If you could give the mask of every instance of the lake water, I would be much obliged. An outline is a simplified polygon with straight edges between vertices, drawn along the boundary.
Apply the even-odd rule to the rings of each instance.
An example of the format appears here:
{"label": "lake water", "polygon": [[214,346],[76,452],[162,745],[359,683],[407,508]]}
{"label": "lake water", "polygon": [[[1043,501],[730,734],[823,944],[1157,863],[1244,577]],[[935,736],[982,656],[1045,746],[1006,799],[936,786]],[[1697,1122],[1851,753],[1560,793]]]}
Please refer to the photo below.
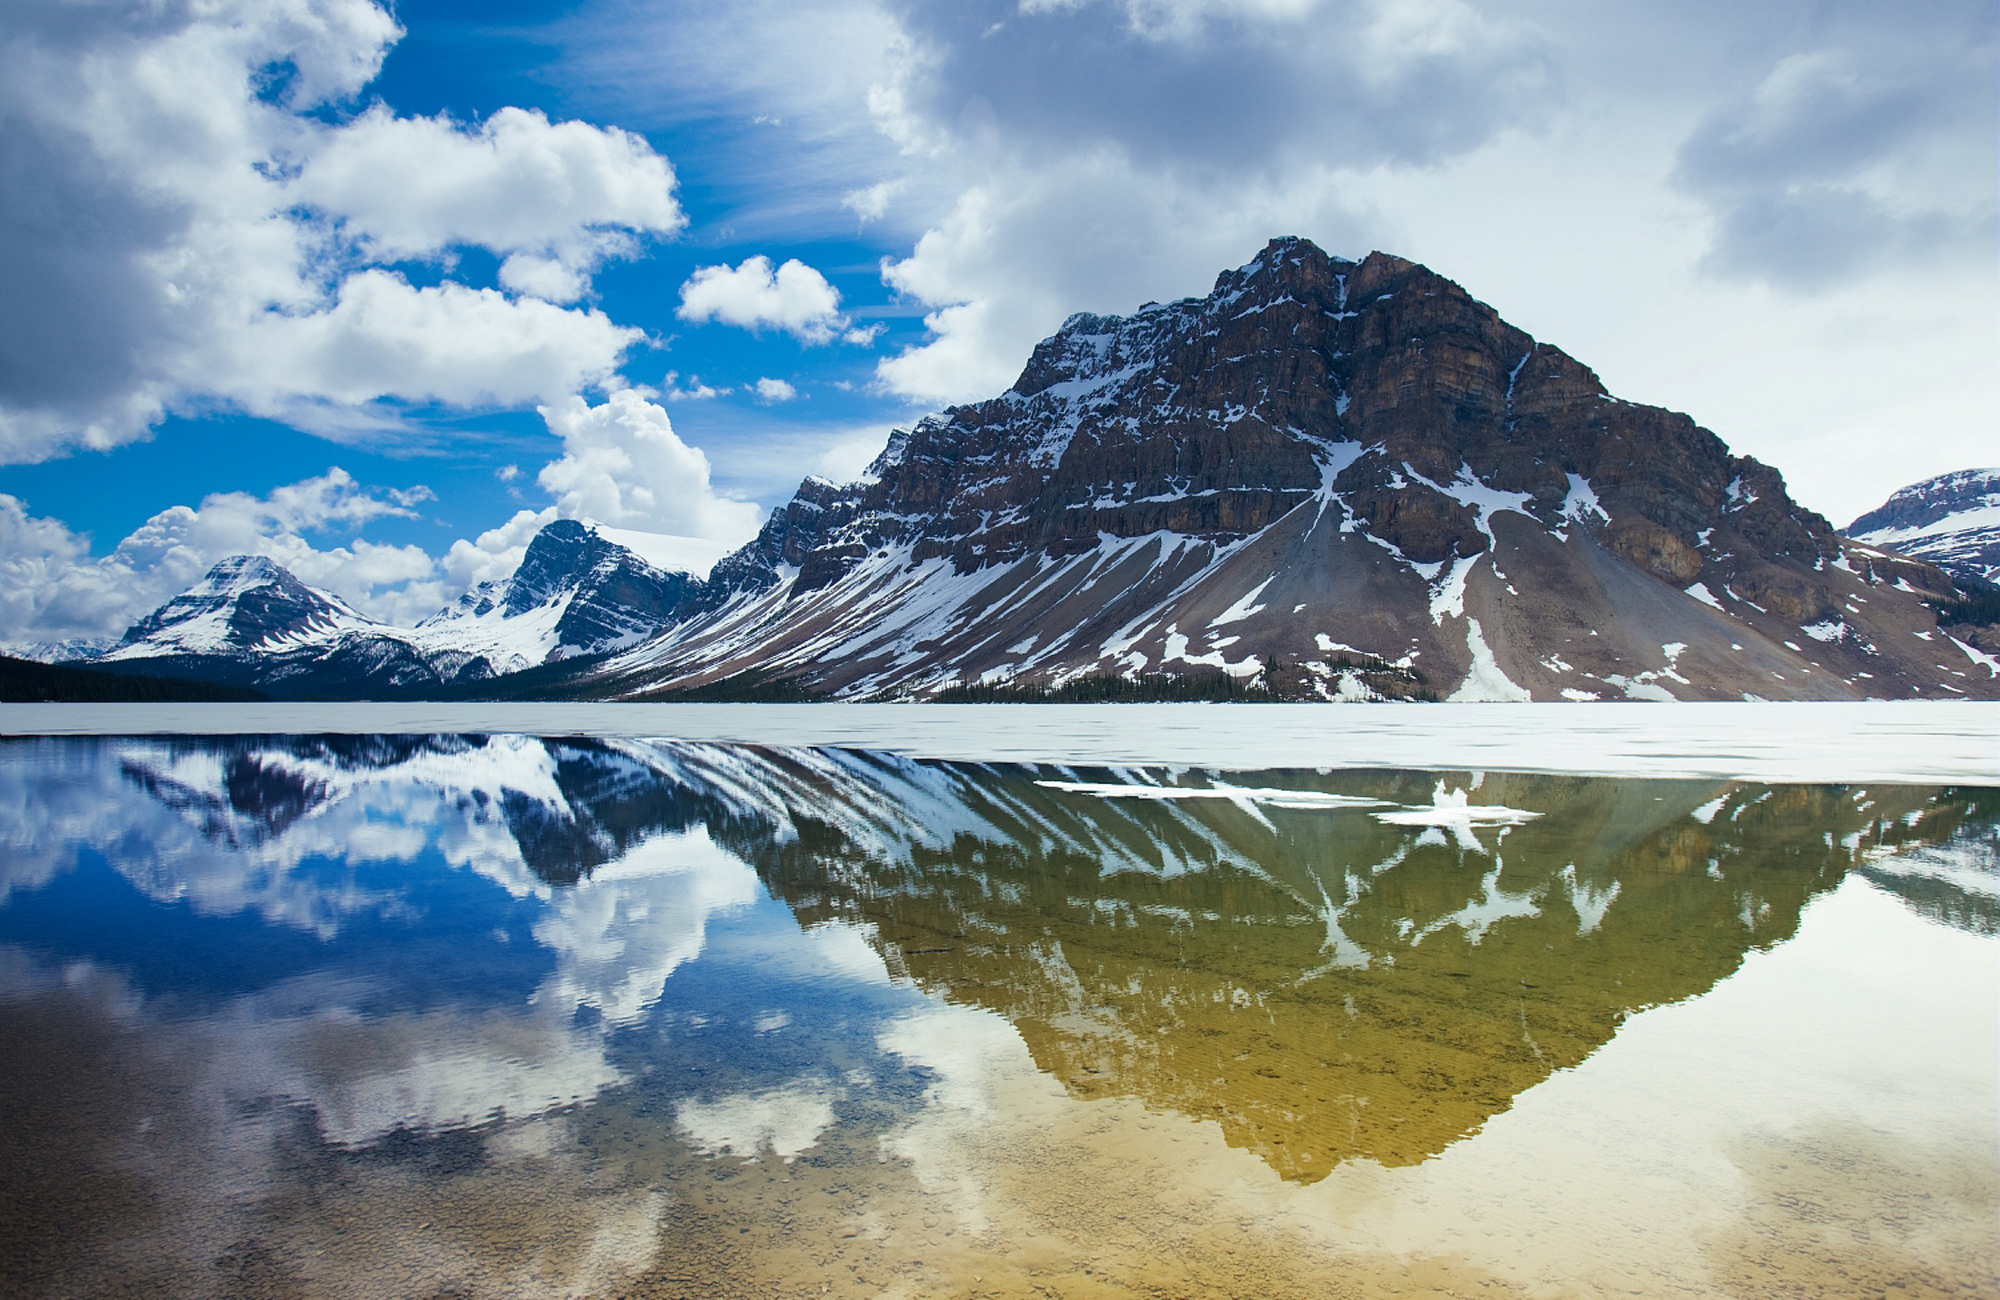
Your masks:
{"label": "lake water", "polygon": [[[665,740],[598,727],[355,733],[380,714],[289,715],[312,734],[14,736],[0,759],[0,1293],[12,1296],[1559,1296],[1968,1295],[2000,1294],[2000,789],[1990,711],[1879,714],[1834,780],[1823,725],[1788,713],[1690,715],[1646,708],[1571,712],[1608,774],[1446,766],[1451,743],[1558,769],[1588,741],[1538,742],[1460,711],[1319,710],[1320,731],[1397,730],[1394,714],[1429,714],[1430,738],[1377,743],[1399,766],[1332,761],[1286,734],[1286,710],[959,713],[898,753],[846,733],[775,744],[783,714],[725,709]],[[1150,725],[1173,765],[1125,761]],[[1202,766],[1200,748],[1266,762]]]}

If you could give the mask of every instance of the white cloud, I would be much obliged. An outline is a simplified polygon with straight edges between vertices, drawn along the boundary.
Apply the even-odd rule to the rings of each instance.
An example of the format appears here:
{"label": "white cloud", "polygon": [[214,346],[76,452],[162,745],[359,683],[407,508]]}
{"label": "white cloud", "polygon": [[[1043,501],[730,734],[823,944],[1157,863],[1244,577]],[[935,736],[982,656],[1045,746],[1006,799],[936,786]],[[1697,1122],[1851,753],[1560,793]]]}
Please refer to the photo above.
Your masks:
{"label": "white cloud", "polygon": [[782,379],[765,377],[757,380],[753,386],[759,401],[769,403],[777,403],[789,401],[798,397],[799,393],[795,386]]}
{"label": "white cloud", "polygon": [[[674,549],[676,566],[698,570],[756,534],[762,508],[715,492],[706,455],[678,439],[662,407],[627,388],[594,408],[578,396],[542,409],[550,429],[563,439],[564,455],[543,468],[537,480],[558,502],[538,510],[524,509],[473,539],[460,538],[436,558],[417,544],[384,544],[360,535],[375,520],[413,517],[432,494],[422,486],[401,490],[366,487],[340,468],[259,495],[221,492],[158,512],[103,556],[92,559],[89,541],[56,520],[33,516],[19,499],[0,493],[0,642],[24,646],[73,638],[115,636],[231,554],[266,555],[308,584],[333,592],[375,619],[407,627],[442,608],[471,586],[512,576],[536,533],[558,517],[581,517],[633,531],[626,544]],[[520,476],[512,466],[499,471],[504,482]]]}
{"label": "white cloud", "polygon": [[[1014,381],[1037,341],[1075,310],[1131,311],[1146,301],[1207,293],[1217,272],[1248,260],[1272,234],[1305,234],[1336,250],[1357,243],[1360,223],[1327,192],[1321,172],[1304,168],[1277,183],[1245,182],[1218,197],[1139,170],[1124,156],[1108,152],[1056,162],[1014,166],[963,193],[951,211],[918,241],[911,257],[887,264],[883,277],[901,293],[934,307],[924,318],[932,337],[878,363],[878,377],[891,391],[928,402],[969,401],[997,395]],[[1079,227],[1090,232],[1088,240],[1071,237]]]}
{"label": "white cloud", "polygon": [[506,257],[499,276],[507,287],[557,302],[571,302],[584,292],[590,272],[606,256],[628,255],[634,248],[633,233],[670,234],[686,223],[673,194],[675,178],[667,162],[636,135],[577,122],[550,123],[541,113],[505,107],[471,130],[441,118],[398,118],[379,105],[325,138],[289,188],[297,199],[336,217],[366,255],[379,261],[424,258],[453,245],[478,245]]}
{"label": "white cloud", "polygon": [[594,407],[578,396],[539,408],[550,429],[563,439],[564,455],[541,470],[537,481],[557,499],[561,514],[633,529],[740,543],[755,535],[763,514],[755,504],[720,496],[712,487],[707,456],[679,439],[664,408],[628,389],[612,393],[604,403]]}
{"label": "white cloud", "polygon": [[750,329],[774,328],[784,330],[807,344],[826,344],[848,330],[848,321],[838,311],[840,295],[817,270],[794,258],[773,269],[770,258],[757,254],[733,269],[725,265],[699,267],[683,285],[678,316],[691,322],[717,321]]}
{"label": "white cloud", "polygon": [[456,283],[418,289],[394,273],[371,268],[346,278],[329,308],[302,315],[260,314],[228,338],[229,353],[209,356],[211,371],[247,410],[281,418],[298,405],[325,402],[360,405],[386,396],[456,403],[515,405],[609,381],[625,346],[641,338],[640,330],[616,325],[600,311],[565,309],[534,298],[510,298],[492,289],[470,289]]}
{"label": "white cloud", "polygon": [[[988,398],[1013,380],[1033,345],[1073,311],[1128,312],[1146,301],[1199,293],[1277,234],[1304,234],[1345,257],[1379,248],[1428,262],[1542,338],[1576,352],[1623,395],[1687,411],[1738,450],[1779,466],[1808,506],[1849,519],[1909,477],[1991,461],[2000,323],[1995,315],[1996,13],[1985,0],[1951,0],[1894,10],[1856,0],[1774,0],[1766,5],[1580,6],[1565,0],[1299,0],[1082,0],[984,7],[921,0],[812,6],[769,0],[727,6],[695,0],[600,34],[594,69],[644,57],[676,60],[673,87],[629,101],[674,120],[721,110],[779,117],[801,129],[759,140],[756,177],[727,175],[734,156],[717,151],[704,175],[754,195],[737,221],[764,229],[832,208],[902,255],[888,258],[887,282],[926,314],[929,336],[879,364],[884,389],[930,402]],[[1907,459],[1885,467],[1881,447],[1904,447]],[[836,49],[838,73],[814,75]]]}
{"label": "white cloud", "polygon": [[732,388],[717,388],[702,382],[698,376],[689,376],[686,385],[680,385],[678,372],[668,371],[663,380],[664,390],[662,395],[666,401],[700,401],[711,400],[729,395]]}
{"label": "white cloud", "polygon": [[877,425],[858,429],[836,436],[834,440],[815,456],[811,464],[811,472],[834,483],[850,483],[863,478],[869,466],[883,451],[895,426]]}
{"label": "white cloud", "polygon": [[[228,0],[162,9],[143,0],[88,5],[21,0],[0,35],[0,166],[10,178],[0,217],[0,459],[35,461],[77,446],[107,447],[138,437],[168,410],[224,404],[334,432],[353,422],[339,411],[380,397],[454,404],[548,400],[609,379],[638,334],[592,312],[559,308],[583,294],[595,267],[683,224],[669,165],[635,135],[508,108],[467,127],[438,118],[401,119],[378,107],[344,121],[334,112],[370,83],[400,32],[389,12],[368,0]],[[376,263],[422,257],[450,268],[452,248],[482,246],[501,256],[501,292],[452,282],[420,289]]]}

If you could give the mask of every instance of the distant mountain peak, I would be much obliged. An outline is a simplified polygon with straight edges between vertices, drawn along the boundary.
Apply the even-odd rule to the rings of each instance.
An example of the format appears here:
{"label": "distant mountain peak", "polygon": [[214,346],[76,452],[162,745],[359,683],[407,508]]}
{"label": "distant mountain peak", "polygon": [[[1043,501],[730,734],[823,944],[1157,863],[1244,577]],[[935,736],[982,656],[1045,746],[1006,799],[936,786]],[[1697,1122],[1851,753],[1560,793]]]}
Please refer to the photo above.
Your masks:
{"label": "distant mountain peak", "polygon": [[702,584],[688,573],[663,569],[604,533],[591,521],[558,519],[543,527],[530,542],[515,573],[507,579],[483,583],[418,625],[416,639],[425,646],[484,656],[498,674],[569,658],[626,648],[654,634]]}
{"label": "distant mountain peak", "polygon": [[356,628],[380,626],[332,594],[309,587],[276,562],[262,555],[234,555],[217,562],[196,584],[133,625],[126,633],[117,653],[136,651],[209,653],[252,650],[280,642],[294,643],[323,638]]}

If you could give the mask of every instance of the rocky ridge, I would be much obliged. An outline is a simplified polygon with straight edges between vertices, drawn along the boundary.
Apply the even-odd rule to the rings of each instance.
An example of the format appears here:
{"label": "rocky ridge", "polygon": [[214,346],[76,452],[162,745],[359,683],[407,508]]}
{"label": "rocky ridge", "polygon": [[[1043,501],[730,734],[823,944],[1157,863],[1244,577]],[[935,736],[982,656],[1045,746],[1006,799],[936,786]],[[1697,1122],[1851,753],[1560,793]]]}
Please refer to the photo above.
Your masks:
{"label": "rocky ridge", "polygon": [[1510,325],[1452,281],[1393,255],[1335,259],[1303,239],[1279,239],[1201,298],[1146,306],[1128,318],[1078,314],[1036,349],[1014,386],[993,400],[949,409],[897,434],[859,484],[807,480],[748,547],[721,562],[664,633],[601,668],[586,689],[637,698],[751,672],[787,676],[818,692],[853,698],[917,698],[976,683],[1050,688],[1095,675],[1218,674],[1296,698],[1685,699],[1995,696],[2000,665],[1940,631],[1932,604],[1954,598],[1952,579],[1934,566],[1840,538],[1826,520],[1792,502],[1776,469],[1739,455],[1686,415],[1616,399],[1580,361]]}

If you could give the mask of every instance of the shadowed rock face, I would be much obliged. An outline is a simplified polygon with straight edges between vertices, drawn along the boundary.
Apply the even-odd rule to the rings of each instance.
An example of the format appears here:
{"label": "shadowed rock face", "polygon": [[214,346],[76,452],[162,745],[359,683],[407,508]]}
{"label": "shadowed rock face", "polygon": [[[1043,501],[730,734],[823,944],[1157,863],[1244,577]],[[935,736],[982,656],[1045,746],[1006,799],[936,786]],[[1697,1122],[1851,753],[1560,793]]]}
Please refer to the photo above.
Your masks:
{"label": "shadowed rock face", "polygon": [[[1305,240],[1279,239],[1201,298],[1145,307],[1130,317],[1077,315],[1037,348],[1012,389],[992,400],[950,409],[896,435],[862,484],[807,482],[748,548],[720,564],[683,621],[606,672],[604,689],[634,693],[761,668],[847,695],[915,696],[975,680],[1052,684],[1083,674],[1221,671],[1305,698],[1464,692],[1470,697],[1832,698],[1996,693],[1996,675],[1941,637],[1921,597],[1950,594],[1951,579],[1930,565],[1843,543],[1824,519],[1792,502],[1777,471],[1730,450],[1686,415],[1615,400],[1581,362],[1507,324],[1494,310],[1431,270],[1378,252],[1357,263],[1329,256]],[[1401,665],[1403,679],[1341,667],[1341,658]]]}

